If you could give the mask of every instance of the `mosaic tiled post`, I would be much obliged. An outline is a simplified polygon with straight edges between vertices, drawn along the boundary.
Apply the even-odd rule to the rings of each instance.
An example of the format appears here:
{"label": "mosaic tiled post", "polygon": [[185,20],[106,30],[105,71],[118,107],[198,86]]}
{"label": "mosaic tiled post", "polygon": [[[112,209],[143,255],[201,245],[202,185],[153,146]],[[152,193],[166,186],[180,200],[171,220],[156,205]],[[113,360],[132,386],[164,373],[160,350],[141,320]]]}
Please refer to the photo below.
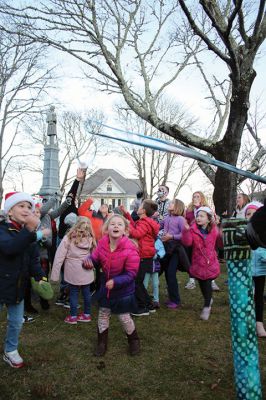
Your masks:
{"label": "mosaic tiled post", "polygon": [[253,286],[251,272],[251,252],[244,233],[246,221],[242,219],[228,219],[223,221],[223,231],[225,258],[227,260],[228,274],[229,298],[230,305],[232,345],[234,365],[235,381],[237,395],[237,399],[250,400],[262,400],[262,395],[259,365],[259,357],[256,330],[256,324],[254,304]]}

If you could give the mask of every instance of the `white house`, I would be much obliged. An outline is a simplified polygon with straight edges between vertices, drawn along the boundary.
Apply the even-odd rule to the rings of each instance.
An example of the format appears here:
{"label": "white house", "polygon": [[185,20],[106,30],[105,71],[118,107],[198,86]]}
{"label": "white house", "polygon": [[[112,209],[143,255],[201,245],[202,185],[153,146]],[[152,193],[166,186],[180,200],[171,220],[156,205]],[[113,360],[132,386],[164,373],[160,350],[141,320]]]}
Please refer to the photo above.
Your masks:
{"label": "white house", "polygon": [[126,178],[117,171],[113,169],[98,169],[97,171],[85,180],[81,195],[82,202],[89,197],[94,198],[93,208],[97,211],[101,204],[108,204],[109,208],[112,209],[122,204],[126,207],[127,211],[132,209],[131,204],[136,197],[136,193],[141,190],[140,180],[136,179],[130,179]]}

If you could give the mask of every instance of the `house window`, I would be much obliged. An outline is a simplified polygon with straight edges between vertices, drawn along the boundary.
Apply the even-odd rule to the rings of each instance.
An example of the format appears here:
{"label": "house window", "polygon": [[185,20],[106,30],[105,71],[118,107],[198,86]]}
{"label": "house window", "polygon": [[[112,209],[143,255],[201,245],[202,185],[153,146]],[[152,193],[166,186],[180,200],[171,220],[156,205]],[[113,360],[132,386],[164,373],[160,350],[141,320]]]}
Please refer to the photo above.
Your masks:
{"label": "house window", "polygon": [[105,204],[104,203],[104,200],[105,199],[101,198],[101,205]]}
{"label": "house window", "polygon": [[115,204],[115,199],[112,199],[112,208],[114,209],[116,205]]}
{"label": "house window", "polygon": [[118,206],[122,205],[121,204],[121,199],[118,199]]}
{"label": "house window", "polygon": [[112,191],[112,181],[110,177],[107,181],[107,190],[108,192]]}

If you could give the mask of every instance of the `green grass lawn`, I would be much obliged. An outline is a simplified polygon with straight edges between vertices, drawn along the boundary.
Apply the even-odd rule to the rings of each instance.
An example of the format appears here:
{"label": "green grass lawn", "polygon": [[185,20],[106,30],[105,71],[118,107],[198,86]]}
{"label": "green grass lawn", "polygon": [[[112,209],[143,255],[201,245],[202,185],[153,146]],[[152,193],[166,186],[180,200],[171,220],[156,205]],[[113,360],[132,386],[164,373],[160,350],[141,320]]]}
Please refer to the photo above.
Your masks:
{"label": "green grass lawn", "polygon": [[[222,274],[217,281],[222,291],[214,294],[213,312],[208,322],[198,320],[202,302],[199,288],[191,291],[183,289],[188,277],[183,273],[178,273],[183,307],[179,310],[168,310],[162,305],[166,297],[165,292],[164,278],[161,278],[161,310],[149,316],[135,318],[137,329],[141,338],[142,353],[134,358],[127,355],[127,342],[117,318],[113,316],[111,321],[108,352],[104,358],[94,358],[92,352],[96,338],[97,308],[93,307],[92,322],[88,324],[68,325],[62,322],[68,311],[53,304],[49,312],[41,311],[35,323],[24,325],[20,342],[20,351],[26,362],[26,367],[20,370],[14,370],[0,360],[0,399],[7,400],[41,399],[88,400],[92,399],[99,400],[137,400],[141,399],[154,400],[235,399],[230,330],[228,298],[227,286],[223,284],[227,274]],[[262,384],[266,393],[266,341],[259,340]],[[0,320],[0,337],[3,342],[6,324],[4,312]]]}

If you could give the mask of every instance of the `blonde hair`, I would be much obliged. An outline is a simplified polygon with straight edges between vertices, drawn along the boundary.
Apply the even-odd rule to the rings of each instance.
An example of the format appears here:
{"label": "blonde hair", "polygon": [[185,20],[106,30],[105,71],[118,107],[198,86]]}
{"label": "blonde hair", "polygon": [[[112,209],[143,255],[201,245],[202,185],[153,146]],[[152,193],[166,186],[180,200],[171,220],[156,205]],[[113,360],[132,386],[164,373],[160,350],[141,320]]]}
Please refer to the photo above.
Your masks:
{"label": "blonde hair", "polygon": [[110,222],[114,219],[112,218],[119,218],[124,222],[125,228],[125,230],[128,234],[129,225],[129,221],[123,216],[119,214],[114,214],[106,220],[103,226],[103,230],[102,228],[103,234],[107,233]]}
{"label": "blonde hair", "polygon": [[174,208],[172,212],[171,213],[172,215],[177,216],[184,216],[185,209],[185,205],[184,204],[181,200],[177,199],[175,199],[173,200],[174,206]]}
{"label": "blonde hair", "polygon": [[81,242],[83,238],[86,238],[91,237],[92,239],[92,245],[91,249],[94,249],[96,246],[96,242],[94,233],[92,228],[91,221],[86,217],[78,217],[76,224],[71,228],[67,234],[68,239],[72,241],[73,240],[75,245],[77,245]]}
{"label": "blonde hair", "polygon": [[193,196],[198,193],[200,196],[200,205],[203,206],[208,206],[208,203],[206,198],[202,191],[197,191],[192,194],[192,202],[188,205],[187,210],[189,211],[193,211],[195,209],[195,205],[193,203]]}

